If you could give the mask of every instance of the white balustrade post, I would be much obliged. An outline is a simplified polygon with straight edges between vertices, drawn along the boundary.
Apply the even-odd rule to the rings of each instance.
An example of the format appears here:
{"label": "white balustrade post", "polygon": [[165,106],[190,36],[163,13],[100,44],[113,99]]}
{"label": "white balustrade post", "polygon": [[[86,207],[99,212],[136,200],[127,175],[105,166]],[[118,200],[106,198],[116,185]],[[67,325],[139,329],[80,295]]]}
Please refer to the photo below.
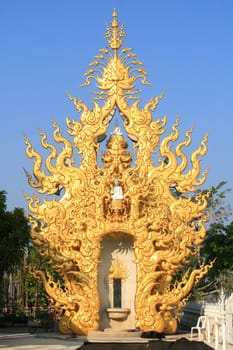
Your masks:
{"label": "white balustrade post", "polygon": [[219,333],[218,320],[216,316],[215,318],[215,326],[214,324],[215,330],[215,350],[218,350],[219,342]]}
{"label": "white balustrade post", "polygon": [[207,321],[207,343],[210,344],[210,319],[208,316]]}
{"label": "white balustrade post", "polygon": [[225,296],[223,288],[221,288],[221,290],[218,305],[219,303],[220,309],[220,316],[221,318],[220,325],[222,329],[222,350],[226,350],[226,323],[225,306]]}

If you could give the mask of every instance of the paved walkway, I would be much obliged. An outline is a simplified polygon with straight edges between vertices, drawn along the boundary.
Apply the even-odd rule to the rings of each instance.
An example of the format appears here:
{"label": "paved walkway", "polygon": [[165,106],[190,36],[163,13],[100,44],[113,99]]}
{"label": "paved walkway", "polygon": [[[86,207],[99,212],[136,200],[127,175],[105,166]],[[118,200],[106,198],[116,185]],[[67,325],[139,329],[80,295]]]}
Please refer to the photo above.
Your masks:
{"label": "paved walkway", "polygon": [[76,338],[58,336],[44,333],[38,334],[37,335],[31,334],[24,329],[16,329],[11,328],[7,329],[0,329],[0,350],[74,350],[79,348],[83,343],[83,341],[80,341]]}
{"label": "paved walkway", "polygon": [[[0,328],[0,350],[75,350],[82,346],[86,338],[80,340],[78,337],[74,337],[63,335],[56,333],[38,333],[35,335],[28,332],[26,328]],[[179,335],[167,336],[165,340],[172,341],[176,340],[179,338],[184,337],[190,340],[190,334],[181,334]],[[233,350],[233,345],[227,343],[227,350]],[[123,338],[121,341],[125,341]],[[218,348],[221,349],[221,347]]]}

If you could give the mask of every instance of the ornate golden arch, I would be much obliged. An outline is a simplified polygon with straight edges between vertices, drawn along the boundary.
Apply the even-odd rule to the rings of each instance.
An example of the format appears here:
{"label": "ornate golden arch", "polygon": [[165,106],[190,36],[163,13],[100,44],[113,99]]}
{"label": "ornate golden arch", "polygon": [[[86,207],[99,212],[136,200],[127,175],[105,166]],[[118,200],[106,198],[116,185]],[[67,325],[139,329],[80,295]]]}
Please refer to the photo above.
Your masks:
{"label": "ornate golden arch", "polygon": [[[153,114],[164,94],[153,98],[140,109],[138,96],[137,81],[149,85],[142,62],[138,60],[130,48],[122,48],[122,40],[125,34],[123,26],[119,26],[115,9],[111,26],[107,26],[108,47],[100,50],[86,74],[85,86],[94,81],[98,87],[92,110],[79,98],[69,97],[80,114],[80,121],[67,119],[68,134],[74,139],[72,143],[61,134],[59,127],[54,120],[53,139],[62,151],[47,141],[46,133],[40,131],[42,147],[50,153],[45,161],[45,171],[42,167],[43,160],[41,155],[34,150],[29,140],[25,137],[27,157],[34,159],[33,176],[26,172],[29,183],[41,196],[27,196],[31,213],[32,230],[31,235],[40,252],[49,257],[51,264],[63,280],[63,286],[55,282],[50,275],[31,269],[34,276],[42,279],[46,291],[53,307],[61,311],[60,330],[65,333],[87,334],[89,330],[98,329],[99,309],[99,300],[97,284],[97,271],[101,240],[105,232],[127,232],[133,236],[137,270],[137,288],[135,301],[136,319],[135,326],[145,331],[150,330],[167,333],[175,332],[181,308],[184,306],[192,287],[207,271],[210,266],[201,266],[190,273],[186,271],[180,281],[172,285],[172,280],[192,255],[196,254],[206,234],[204,225],[206,218],[203,214],[207,205],[207,196],[202,194],[195,197],[191,194],[205,181],[207,171],[200,173],[200,157],[207,153],[207,134],[200,145],[192,154],[190,164],[184,152],[185,147],[190,146],[192,129],[186,132],[185,140],[175,144],[179,137],[178,120],[176,120],[169,135],[163,137],[166,125],[166,116],[153,121]],[[134,143],[135,163],[132,162],[132,154],[128,151],[125,137],[117,125],[107,143],[107,148],[102,157],[102,168],[98,163],[99,142],[106,133],[116,109],[121,115],[126,133]],[[80,166],[74,165],[74,154],[77,150],[81,157]],[[157,156],[157,166],[152,162],[152,152]],[[41,227],[38,232],[38,221]]]}

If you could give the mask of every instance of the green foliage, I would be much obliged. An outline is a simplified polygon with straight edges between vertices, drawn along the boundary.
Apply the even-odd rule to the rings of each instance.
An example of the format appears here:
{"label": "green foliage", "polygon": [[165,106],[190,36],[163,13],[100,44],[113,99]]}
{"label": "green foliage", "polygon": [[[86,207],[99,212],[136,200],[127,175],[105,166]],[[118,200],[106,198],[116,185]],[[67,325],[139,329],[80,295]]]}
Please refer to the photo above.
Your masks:
{"label": "green foliage", "polygon": [[[205,261],[210,261],[215,260],[214,267],[210,269],[205,279],[202,283],[203,295],[213,294],[215,293],[217,295],[222,287],[227,294],[233,293],[233,261],[232,257],[233,241],[233,221],[229,224],[224,226],[222,223],[212,223],[207,233],[207,236],[203,245],[201,252],[201,256],[204,257]],[[205,290],[203,287],[203,283],[205,280],[207,287]]]}
{"label": "green foliage", "polygon": [[196,261],[208,263],[215,260],[213,268],[209,270],[207,274],[194,289],[194,295],[198,298],[203,298],[216,299],[222,287],[224,288],[225,293],[230,294],[233,290],[233,261],[232,257],[233,241],[233,222],[226,224],[226,222],[232,213],[230,206],[225,206],[225,201],[227,194],[232,190],[228,189],[225,189],[226,182],[221,181],[216,187],[212,187],[208,202],[208,207],[207,209],[210,214],[210,220],[209,227],[207,230],[207,234],[202,246],[200,253],[196,257]]}
{"label": "green foliage", "polygon": [[[42,284],[41,280],[36,280],[29,272],[27,268],[26,270],[25,287],[25,291],[27,295],[28,301],[28,305],[32,306],[48,306],[48,299],[46,293]],[[47,271],[54,279],[56,282],[59,278],[58,273],[53,269],[49,263],[49,258],[43,254],[41,255],[36,247],[31,243],[29,247],[27,259],[26,260],[27,266],[32,266],[36,270],[43,271],[46,275]],[[62,283],[61,279],[60,281],[61,285]]]}
{"label": "green foliage", "polygon": [[11,212],[6,210],[6,191],[0,191],[0,255],[1,259],[0,270],[0,279],[2,279],[4,272],[8,273],[15,272],[20,263],[24,257],[26,249],[28,245],[29,241],[29,233],[30,229],[28,221],[24,214],[23,208],[16,208]]}
{"label": "green foliage", "polygon": [[208,199],[208,204],[207,211],[209,212],[210,218],[209,217],[210,223],[220,223],[224,224],[228,219],[232,213],[232,209],[231,209],[230,205],[226,205],[225,200],[231,189],[225,187],[227,183],[225,181],[221,181],[216,187],[212,186],[210,189],[202,191],[202,193],[205,193],[210,192]]}
{"label": "green foliage", "polygon": [[[44,307],[48,305],[48,302],[46,294],[43,287],[41,283],[37,280],[29,273],[28,269],[26,269],[25,274],[26,272],[25,279],[25,293],[27,294],[28,304],[30,306],[39,306],[37,305]],[[46,257],[41,256],[38,252],[36,248],[33,244],[30,244],[28,252],[28,255],[26,260],[27,266],[31,265],[35,267],[35,269],[45,271],[48,269],[48,262]]]}

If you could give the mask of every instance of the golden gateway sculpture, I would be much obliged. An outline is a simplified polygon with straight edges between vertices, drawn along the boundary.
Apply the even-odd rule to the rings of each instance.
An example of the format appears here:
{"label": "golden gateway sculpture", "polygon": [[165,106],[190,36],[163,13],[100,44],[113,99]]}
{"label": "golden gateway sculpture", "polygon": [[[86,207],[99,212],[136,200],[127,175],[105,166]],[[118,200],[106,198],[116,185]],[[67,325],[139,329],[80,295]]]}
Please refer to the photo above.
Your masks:
{"label": "golden gateway sculpture", "polygon": [[[28,139],[25,140],[27,146],[26,153],[28,157],[34,159],[33,177],[26,172],[30,185],[37,190],[40,196],[27,197],[32,215],[32,238],[40,253],[48,257],[51,264],[64,283],[55,282],[50,274],[31,269],[34,276],[41,279],[53,307],[60,312],[60,329],[62,333],[86,334],[91,330],[99,329],[99,316],[100,302],[98,288],[98,267],[101,248],[101,242],[106,235],[113,234],[115,238],[126,234],[132,236],[136,263],[135,327],[145,331],[152,330],[165,333],[175,333],[181,309],[185,304],[194,284],[198,282],[208,270],[209,266],[203,266],[190,272],[185,271],[179,281],[173,282],[178,272],[183,269],[189,258],[197,253],[206,233],[204,225],[206,218],[204,212],[207,206],[207,196],[202,194],[193,197],[192,192],[205,182],[207,171],[200,175],[200,157],[207,153],[206,135],[197,150],[192,153],[190,165],[183,149],[190,145],[192,129],[186,132],[186,139],[172,148],[172,144],[179,138],[178,119],[173,126],[171,133],[160,141],[160,136],[165,133],[166,117],[152,121],[152,115],[163,95],[153,98],[140,109],[136,95],[139,91],[135,89],[137,80],[144,84],[148,84],[145,71],[131,48],[122,48],[122,39],[125,34],[122,26],[118,25],[117,15],[114,9],[112,24],[107,29],[108,48],[101,49],[86,74],[85,87],[93,78],[98,89],[92,110],[79,98],[69,97],[80,114],[80,121],[67,119],[68,133],[73,139],[73,144],[61,134],[59,127],[54,120],[53,140],[61,147],[60,154],[54,145],[48,143],[46,134],[40,130],[42,147],[50,153],[45,161],[46,171],[42,170],[42,156],[34,150]],[[107,149],[102,156],[103,167],[99,166],[97,159],[100,141],[107,130],[116,109],[122,117],[126,132],[134,144],[135,162],[127,149],[128,145],[117,125],[107,143]],[[74,166],[74,154],[77,150],[81,156],[80,167]],[[157,157],[157,165],[153,164],[151,157],[154,151]],[[101,105],[97,100],[104,100]],[[41,201],[41,194],[46,196]]]}

